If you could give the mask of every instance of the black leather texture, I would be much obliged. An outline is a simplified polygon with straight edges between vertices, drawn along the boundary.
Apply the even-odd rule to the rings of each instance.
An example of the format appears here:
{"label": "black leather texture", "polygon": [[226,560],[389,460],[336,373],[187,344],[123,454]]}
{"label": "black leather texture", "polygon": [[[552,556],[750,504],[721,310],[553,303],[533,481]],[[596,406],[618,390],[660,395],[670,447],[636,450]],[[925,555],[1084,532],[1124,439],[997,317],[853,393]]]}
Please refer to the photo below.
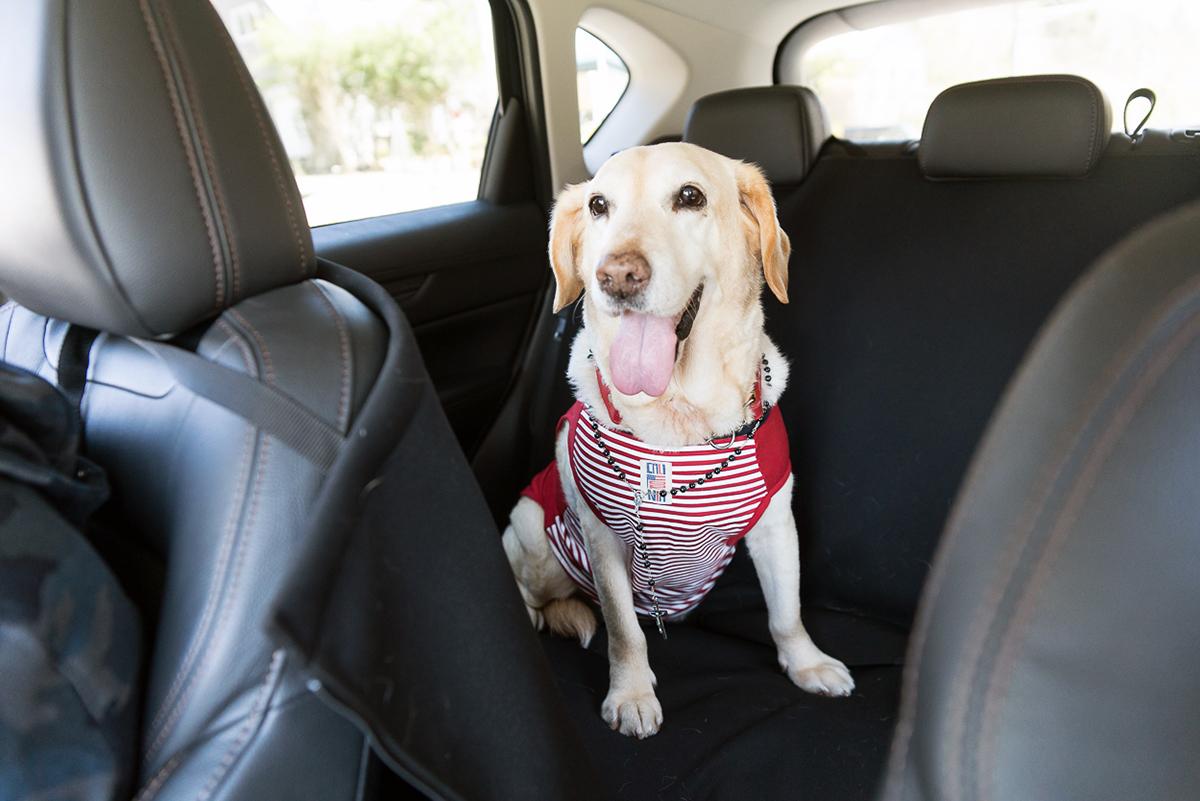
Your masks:
{"label": "black leather texture", "polygon": [[1026,178],[1079,178],[1093,170],[1110,140],[1111,110],[1107,99],[1093,83],[1074,75],[1038,75],[973,82],[950,87],[936,97],[927,114],[918,151],[920,165],[926,177],[937,179]]}
{"label": "black leather texture", "polygon": [[[83,403],[86,454],[107,469],[114,495],[105,515],[121,525],[120,540],[146,555],[138,571],[160,564],[166,579],[160,597],[136,598],[156,621],[145,699],[139,762],[147,798],[193,797],[205,787],[210,798],[252,798],[249,787],[291,788],[295,797],[354,798],[366,743],[361,733],[307,690],[300,672],[264,633],[272,599],[307,534],[311,505],[325,477],[310,461],[234,414],[188,392],[157,357],[127,338],[103,332],[95,341]],[[343,433],[376,378],[388,337],[381,321],[348,292],[325,281],[306,281],[247,299],[224,312],[200,339],[196,353],[227,368],[247,373],[284,392]],[[0,311],[1,357],[55,380],[59,347],[67,326],[11,303]],[[319,754],[321,771],[296,770]]]}
{"label": "black leather texture", "polygon": [[807,88],[796,86],[772,86],[731,90],[702,97],[693,104],[685,123],[683,140],[736,159],[757,163],[773,185],[795,184],[803,180],[829,135],[825,113],[814,93]]}
{"label": "black leather texture", "polygon": [[0,103],[6,110],[5,134],[0,139],[0,170],[5,176],[5,190],[0,195],[0,290],[26,307],[52,317],[115,333],[146,337],[175,334],[261,291],[310,278],[316,267],[300,196],[284,151],[257,90],[217,14],[206,0],[48,0],[2,4],[0,18],[5,43],[0,82]]}
{"label": "black leather texture", "polygon": [[1200,636],[1200,595],[1196,591],[1196,567],[1200,562],[1200,510],[1195,501],[1200,467],[1200,205],[1192,205],[1146,227],[1109,252],[1055,313],[1012,385],[976,458],[950,521],[924,599],[907,672],[904,706],[885,799],[900,801],[953,798],[1022,801],[1035,798],[1160,801],[1200,797],[1200,777],[1194,757],[1200,746],[1200,690],[1193,668]]}

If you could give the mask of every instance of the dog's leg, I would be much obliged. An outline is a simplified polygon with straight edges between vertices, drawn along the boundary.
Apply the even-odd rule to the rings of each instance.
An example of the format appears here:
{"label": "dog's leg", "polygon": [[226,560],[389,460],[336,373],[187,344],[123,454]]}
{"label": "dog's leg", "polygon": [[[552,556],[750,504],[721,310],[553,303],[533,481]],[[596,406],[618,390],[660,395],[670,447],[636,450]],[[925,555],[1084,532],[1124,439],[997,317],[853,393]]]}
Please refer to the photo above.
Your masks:
{"label": "dog's leg", "polygon": [[568,433],[565,428],[559,433],[556,445],[556,459],[567,504],[577,512],[596,591],[607,630],[610,673],[609,691],[601,706],[602,718],[614,729],[627,736],[647,737],[657,733],[663,719],[661,706],[654,692],[656,679],[649,666],[646,639],[637,619],[628,567],[629,550],[623,541],[595,515],[581,496],[569,466]]}
{"label": "dog's leg", "polygon": [[854,688],[853,679],[844,664],[822,652],[813,642],[802,624],[800,612],[800,563],[797,531],[791,506],[793,479],[789,479],[773,498],[764,514],[746,537],[746,544],[757,571],[767,604],[770,631],[777,646],[780,665],[795,684],[808,692],[834,696],[848,696]]}
{"label": "dog's leg", "polygon": [[502,538],[502,544],[535,630],[547,627],[556,634],[579,639],[584,648],[588,646],[596,630],[596,619],[591,609],[575,593],[577,588],[552,552],[546,534],[542,507],[530,498],[522,497],[510,513],[510,523]]}
{"label": "dog's leg", "polygon": [[580,515],[586,547],[604,620],[607,628],[610,675],[609,691],[601,706],[602,718],[623,735],[645,738],[658,732],[663,720],[662,709],[654,691],[656,679],[649,665],[645,636],[637,620],[628,568],[628,547],[584,505]]}

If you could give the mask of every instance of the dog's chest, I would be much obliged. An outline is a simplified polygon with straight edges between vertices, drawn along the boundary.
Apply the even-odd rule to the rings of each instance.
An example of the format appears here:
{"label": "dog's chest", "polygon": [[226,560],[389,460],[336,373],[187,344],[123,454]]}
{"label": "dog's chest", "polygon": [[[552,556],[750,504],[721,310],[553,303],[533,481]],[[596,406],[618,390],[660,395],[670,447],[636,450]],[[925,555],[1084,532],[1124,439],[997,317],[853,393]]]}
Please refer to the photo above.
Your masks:
{"label": "dog's chest", "polygon": [[[731,559],[738,540],[752,527],[789,471],[784,433],[782,456],[776,441],[783,429],[777,414],[754,437],[738,436],[716,448],[708,444],[666,450],[652,449],[629,435],[600,426],[580,403],[566,418],[570,467],[576,486],[592,511],[628,545],[632,554],[631,573],[636,597],[648,595],[653,580],[667,615],[681,614],[699,603]],[[640,558],[643,545],[649,560]]]}

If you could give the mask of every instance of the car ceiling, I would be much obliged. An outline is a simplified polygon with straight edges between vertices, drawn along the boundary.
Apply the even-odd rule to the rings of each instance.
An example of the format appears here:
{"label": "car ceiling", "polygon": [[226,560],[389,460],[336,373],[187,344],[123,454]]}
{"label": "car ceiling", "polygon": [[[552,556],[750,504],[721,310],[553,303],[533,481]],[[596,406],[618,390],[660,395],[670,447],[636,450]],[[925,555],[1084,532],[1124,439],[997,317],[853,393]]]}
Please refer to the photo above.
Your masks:
{"label": "car ceiling", "polygon": [[739,0],[736,6],[724,0],[640,0],[645,5],[652,6],[732,32],[774,47],[797,24],[825,12],[842,9],[842,21],[852,28],[866,28],[909,17],[1002,3],[1012,0],[880,0],[876,2],[855,3],[851,0]]}

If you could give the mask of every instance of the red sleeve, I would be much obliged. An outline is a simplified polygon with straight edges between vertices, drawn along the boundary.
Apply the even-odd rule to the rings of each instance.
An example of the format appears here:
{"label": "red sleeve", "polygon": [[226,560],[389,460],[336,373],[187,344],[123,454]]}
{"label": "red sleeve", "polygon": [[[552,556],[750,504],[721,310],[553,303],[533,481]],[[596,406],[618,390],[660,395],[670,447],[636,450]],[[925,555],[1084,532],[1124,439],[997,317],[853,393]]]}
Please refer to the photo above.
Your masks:
{"label": "red sleeve", "polygon": [[543,509],[545,526],[549,527],[565,511],[566,505],[565,496],[562,489],[560,476],[556,462],[552,461],[549,465],[533,477],[529,485],[521,492],[521,496],[530,498],[539,504]]}
{"label": "red sleeve", "polygon": [[[549,465],[532,478],[530,483],[520,494],[537,502],[543,508],[545,525],[549,528],[562,514],[566,508],[566,502],[556,461],[552,461]],[[563,425],[570,423],[579,415],[583,407],[581,402],[576,402],[558,422],[555,430],[560,430]]]}
{"label": "red sleeve", "polygon": [[791,475],[790,447],[786,428],[781,414],[777,406],[770,410],[766,419],[755,436],[757,459],[771,497],[777,492]]}

